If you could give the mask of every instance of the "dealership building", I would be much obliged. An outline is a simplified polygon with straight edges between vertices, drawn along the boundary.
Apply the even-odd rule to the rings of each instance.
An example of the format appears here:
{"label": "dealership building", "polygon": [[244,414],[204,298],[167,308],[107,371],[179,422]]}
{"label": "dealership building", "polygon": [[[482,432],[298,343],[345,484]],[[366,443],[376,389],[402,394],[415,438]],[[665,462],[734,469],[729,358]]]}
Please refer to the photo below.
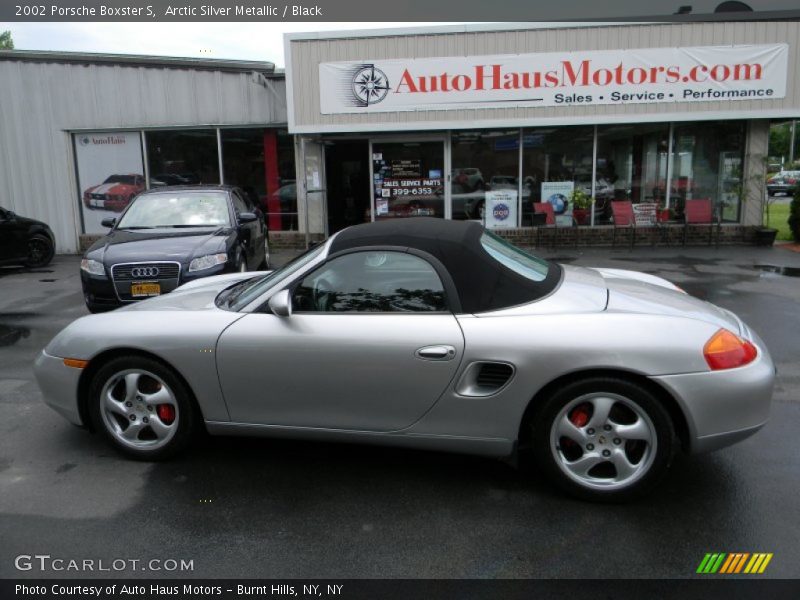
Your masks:
{"label": "dealership building", "polygon": [[5,87],[0,108],[0,207],[49,223],[55,235],[58,253],[75,253],[105,231],[100,222],[103,218],[118,216],[133,196],[146,188],[177,184],[234,183],[274,212],[268,216],[274,229],[297,227],[296,203],[279,202],[282,197],[295,195],[294,136],[288,135],[284,75],[272,63],[44,52],[0,51],[0,79]]}
{"label": "dealership building", "polygon": [[[285,35],[286,72],[268,63],[22,52],[0,52],[0,74],[8,92],[0,108],[0,206],[49,222],[56,233],[60,252],[73,252],[101,231],[99,219],[122,209],[138,190],[177,183],[229,183],[241,186],[266,211],[274,244],[301,246],[355,223],[423,215],[449,219],[480,219],[506,236],[526,241],[542,222],[534,213],[534,203],[550,203],[560,226],[580,233],[580,244],[611,242],[611,200],[628,200],[634,208],[654,207],[661,222],[679,227],[688,200],[708,200],[721,220],[721,241],[742,243],[760,223],[770,122],[800,117],[800,22],[783,21],[565,25],[472,25]],[[582,197],[594,200],[594,209],[580,210]]]}

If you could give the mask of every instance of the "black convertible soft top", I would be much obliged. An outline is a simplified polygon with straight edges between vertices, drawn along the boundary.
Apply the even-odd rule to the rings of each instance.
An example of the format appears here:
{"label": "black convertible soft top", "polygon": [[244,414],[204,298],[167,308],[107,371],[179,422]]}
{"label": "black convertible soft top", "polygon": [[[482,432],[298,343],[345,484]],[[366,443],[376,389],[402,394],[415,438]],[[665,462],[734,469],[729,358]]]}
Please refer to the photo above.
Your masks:
{"label": "black convertible soft top", "polygon": [[555,263],[548,262],[548,273],[542,281],[534,281],[519,274],[505,266],[489,254],[480,242],[485,231],[481,224],[474,222],[455,221],[426,217],[413,217],[357,225],[346,229],[337,234],[330,247],[330,254],[364,246],[390,246],[416,249],[430,254],[442,263],[453,279],[463,311],[467,313],[478,313],[527,303],[543,297],[553,291],[561,279],[561,267]]}

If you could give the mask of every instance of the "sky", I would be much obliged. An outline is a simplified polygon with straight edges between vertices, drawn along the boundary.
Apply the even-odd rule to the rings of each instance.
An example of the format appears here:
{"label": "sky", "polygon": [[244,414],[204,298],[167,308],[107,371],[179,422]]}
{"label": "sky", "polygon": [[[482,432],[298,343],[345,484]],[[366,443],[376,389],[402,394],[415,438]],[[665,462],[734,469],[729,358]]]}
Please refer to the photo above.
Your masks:
{"label": "sky", "polygon": [[98,23],[0,23],[0,31],[10,30],[16,49],[153,55],[270,61],[280,68],[285,67],[283,52],[283,33],[290,32],[342,30],[434,25],[446,25],[447,23],[394,22],[390,23],[286,23]]}

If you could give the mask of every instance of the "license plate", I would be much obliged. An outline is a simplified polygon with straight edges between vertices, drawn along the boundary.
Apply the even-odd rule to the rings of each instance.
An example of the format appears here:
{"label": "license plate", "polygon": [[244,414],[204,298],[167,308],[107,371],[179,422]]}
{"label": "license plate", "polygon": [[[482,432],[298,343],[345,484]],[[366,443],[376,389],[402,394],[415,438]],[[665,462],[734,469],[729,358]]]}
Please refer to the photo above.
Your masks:
{"label": "license plate", "polygon": [[131,296],[136,297],[142,297],[157,296],[161,294],[160,283],[133,283],[131,286]]}
{"label": "license plate", "polygon": [[104,201],[102,200],[92,199],[91,202],[91,206],[96,207],[104,207]]}

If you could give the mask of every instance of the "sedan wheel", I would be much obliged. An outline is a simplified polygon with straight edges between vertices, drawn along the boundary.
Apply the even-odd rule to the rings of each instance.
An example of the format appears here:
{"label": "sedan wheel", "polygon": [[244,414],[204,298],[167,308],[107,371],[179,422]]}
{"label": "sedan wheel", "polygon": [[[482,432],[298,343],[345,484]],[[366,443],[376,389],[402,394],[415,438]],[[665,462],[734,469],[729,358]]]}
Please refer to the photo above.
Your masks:
{"label": "sedan wheel", "polygon": [[40,268],[45,266],[51,262],[54,254],[54,249],[52,244],[48,238],[42,235],[33,235],[28,242],[28,256],[26,262],[27,266],[33,268]]}
{"label": "sedan wheel", "polygon": [[671,459],[674,433],[669,415],[659,402],[648,390],[627,381],[611,379],[595,379],[573,384],[561,389],[546,402],[535,430],[534,446],[540,464],[556,483],[571,493],[586,499],[620,501],[639,495],[653,486],[666,470]]}
{"label": "sedan wheel", "polygon": [[93,402],[92,419],[95,428],[100,429],[114,446],[129,456],[149,460],[164,458],[183,448],[189,440],[194,424],[194,413],[192,405],[183,385],[173,372],[154,360],[138,357],[124,357],[113,360],[98,371],[92,383],[91,397]]}

